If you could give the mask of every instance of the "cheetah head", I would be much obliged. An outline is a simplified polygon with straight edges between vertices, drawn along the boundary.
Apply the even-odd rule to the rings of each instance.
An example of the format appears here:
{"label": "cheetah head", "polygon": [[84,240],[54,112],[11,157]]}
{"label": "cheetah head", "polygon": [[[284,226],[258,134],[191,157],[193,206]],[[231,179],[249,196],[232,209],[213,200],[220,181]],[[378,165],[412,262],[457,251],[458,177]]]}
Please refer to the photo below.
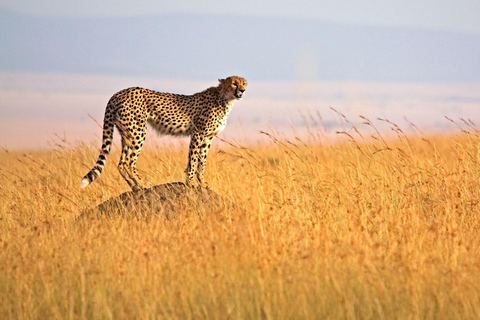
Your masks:
{"label": "cheetah head", "polygon": [[246,80],[240,77],[236,76],[231,76],[225,79],[219,79],[221,90],[225,96],[226,100],[231,100],[235,99],[239,100],[242,98],[247,86],[247,84]]}

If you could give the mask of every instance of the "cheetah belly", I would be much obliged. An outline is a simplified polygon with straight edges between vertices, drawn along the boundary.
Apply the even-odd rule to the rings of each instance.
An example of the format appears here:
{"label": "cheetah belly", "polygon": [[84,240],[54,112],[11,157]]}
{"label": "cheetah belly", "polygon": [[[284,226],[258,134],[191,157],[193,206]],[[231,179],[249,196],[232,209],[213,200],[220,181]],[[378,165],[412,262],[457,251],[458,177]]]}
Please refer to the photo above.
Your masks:
{"label": "cheetah belly", "polygon": [[191,123],[187,121],[167,122],[151,119],[149,119],[148,122],[156,132],[160,134],[179,135],[179,136],[186,135],[190,135],[192,130]]}

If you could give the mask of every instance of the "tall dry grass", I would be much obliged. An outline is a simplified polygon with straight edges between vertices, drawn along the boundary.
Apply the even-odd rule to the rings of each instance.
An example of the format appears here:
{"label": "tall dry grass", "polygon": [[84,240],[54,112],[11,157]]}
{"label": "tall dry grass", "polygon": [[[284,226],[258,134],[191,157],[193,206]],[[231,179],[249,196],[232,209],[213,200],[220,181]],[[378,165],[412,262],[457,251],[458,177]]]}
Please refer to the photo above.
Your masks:
{"label": "tall dry grass", "polygon": [[[480,133],[470,121],[459,121],[459,132],[446,136],[406,135],[400,127],[385,120],[375,120],[389,125],[390,132],[382,132],[367,118],[359,129],[345,118],[348,127],[339,134],[345,138],[332,144],[321,141],[322,131],[312,129],[310,138],[287,141],[267,132],[272,144],[260,146],[244,146],[217,140],[209,158],[206,177],[211,189],[236,202],[238,208],[220,212],[199,211],[183,212],[177,219],[169,220],[154,213],[151,219],[114,216],[76,220],[80,212],[129,189],[116,170],[118,151],[112,154],[100,179],[85,190],[78,189],[79,180],[90,168],[97,156],[97,149],[61,143],[53,152],[0,152],[0,319],[11,319],[345,319],[480,319],[480,165]],[[144,178],[155,184],[183,180],[186,151],[172,148],[144,149],[138,165]]]}

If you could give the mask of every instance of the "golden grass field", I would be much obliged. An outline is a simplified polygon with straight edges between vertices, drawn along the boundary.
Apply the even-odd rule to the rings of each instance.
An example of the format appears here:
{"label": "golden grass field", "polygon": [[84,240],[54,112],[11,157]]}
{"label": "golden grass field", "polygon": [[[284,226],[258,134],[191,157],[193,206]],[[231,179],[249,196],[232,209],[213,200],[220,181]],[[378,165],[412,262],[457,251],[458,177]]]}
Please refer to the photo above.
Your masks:
{"label": "golden grass field", "polygon": [[[340,134],[340,141],[327,143],[321,139],[321,132],[312,132],[307,139],[280,139],[269,133],[272,142],[261,146],[215,140],[206,171],[206,179],[211,189],[237,204],[237,208],[216,212],[199,207],[170,220],[153,212],[151,218],[108,216],[76,220],[82,211],[129,190],[115,167],[120,154],[116,144],[101,177],[85,190],[80,190],[79,181],[95,162],[98,154],[96,147],[71,146],[65,141],[52,151],[34,152],[0,151],[0,319],[480,319],[480,132],[469,121],[460,121],[458,132],[446,135],[426,135],[418,131],[408,136],[393,123],[389,132],[380,132],[365,118],[367,134],[359,134],[354,126]],[[183,180],[187,150],[170,147],[144,149],[137,166],[143,178],[155,184]]]}

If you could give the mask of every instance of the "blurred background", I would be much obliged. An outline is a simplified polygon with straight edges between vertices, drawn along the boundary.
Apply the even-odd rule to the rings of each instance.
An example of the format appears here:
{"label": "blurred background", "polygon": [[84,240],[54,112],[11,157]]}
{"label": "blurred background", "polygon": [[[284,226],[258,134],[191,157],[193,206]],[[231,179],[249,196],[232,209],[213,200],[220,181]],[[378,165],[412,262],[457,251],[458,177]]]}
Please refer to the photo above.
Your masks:
{"label": "blurred background", "polygon": [[[376,118],[388,119],[408,131],[415,131],[414,124],[424,132],[448,132],[457,128],[445,116],[462,124],[462,119],[475,123],[480,122],[480,0],[409,1],[354,0],[318,1],[260,1],[246,0],[239,2],[178,0],[174,1],[20,0],[0,0],[0,146],[9,149],[36,149],[49,148],[62,141],[100,145],[101,130],[96,122],[102,122],[106,103],[115,92],[130,86],[141,86],[160,91],[189,94],[217,85],[217,79],[233,75],[245,76],[249,84],[245,98],[236,104],[229,118],[229,124],[220,137],[229,140],[256,141],[266,137],[259,131],[267,131],[286,138],[309,136],[309,130],[320,132],[329,139],[339,130],[349,130],[341,113],[354,125],[361,124],[363,115],[382,127],[386,123]],[[146,137],[153,143],[161,141],[152,134]]]}

